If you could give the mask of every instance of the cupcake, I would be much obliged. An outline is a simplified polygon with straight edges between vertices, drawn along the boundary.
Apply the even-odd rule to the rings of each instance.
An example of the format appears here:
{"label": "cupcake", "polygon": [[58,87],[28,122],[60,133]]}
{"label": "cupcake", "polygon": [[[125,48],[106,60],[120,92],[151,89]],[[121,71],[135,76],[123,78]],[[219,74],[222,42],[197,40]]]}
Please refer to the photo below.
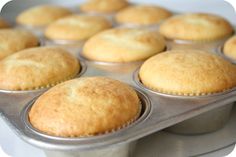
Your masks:
{"label": "cupcake", "polygon": [[179,95],[196,96],[205,95],[222,92],[235,87],[236,85],[236,66],[216,55],[202,51],[194,50],[172,50],[156,55],[149,59],[141,66],[139,74],[140,79],[143,84],[147,87],[154,90],[159,92],[164,93],[175,95]]}
{"label": "cupcake", "polygon": [[76,76],[80,70],[80,66],[78,60],[66,51],[62,49],[55,47],[43,47],[39,48],[32,48],[24,50],[7,57],[0,61],[0,89],[5,90],[32,90],[51,86],[63,81],[67,80]]}
{"label": "cupcake", "polygon": [[1,16],[0,18],[0,29],[5,28],[6,28],[10,27],[7,21],[5,21]]}
{"label": "cupcake", "polygon": [[126,1],[128,0],[89,0],[80,6],[80,10],[84,12],[103,13],[104,14],[113,13],[118,11],[128,6],[130,4]]}
{"label": "cupcake", "polygon": [[48,39],[55,40],[79,41],[84,40],[85,40],[97,33],[103,30],[107,29],[111,27],[111,23],[105,18],[100,16],[95,16],[77,15],[72,15],[58,20],[52,23],[47,27],[45,31],[45,35]]}
{"label": "cupcake", "polygon": [[232,37],[226,41],[225,45],[224,43],[223,51],[224,55],[225,55],[230,58],[234,60],[236,60],[236,36],[234,36]]}
{"label": "cupcake", "polygon": [[168,19],[160,25],[160,33],[169,39],[178,40],[203,41],[212,41],[221,39],[230,35],[233,33],[233,29],[229,22],[227,21],[223,18],[216,15],[199,13],[195,13],[191,14],[177,15]]}
{"label": "cupcake", "polygon": [[118,12],[115,17],[116,21],[121,24],[125,24],[140,25],[150,25],[159,24],[159,23],[172,15],[169,11],[165,9],[158,6],[139,5],[135,5],[137,6],[131,6],[124,9]]}
{"label": "cupcake", "polygon": [[[223,92],[230,89],[234,88],[236,85],[236,66],[225,60],[219,56],[209,53],[203,51],[193,50],[172,50],[157,55],[151,58],[144,63],[141,67],[139,73],[140,81],[148,88],[161,93],[169,94],[179,96],[187,96],[186,100],[192,96],[197,96],[208,95]],[[225,104],[225,106],[214,109],[199,115],[193,118],[188,119],[169,128],[167,130],[175,133],[186,134],[199,134],[212,132],[217,130],[221,128],[226,124],[229,119],[232,108],[232,104]]]}
{"label": "cupcake", "polygon": [[39,42],[38,38],[31,33],[27,31],[23,30],[15,29],[0,29],[0,41],[1,45],[0,50],[0,59],[4,59],[3,58],[16,52],[27,48],[39,46]]}
{"label": "cupcake", "polygon": [[90,60],[100,61],[107,62],[127,62],[138,61],[143,60],[155,54],[159,53],[165,49],[165,42],[162,36],[156,31],[151,31],[147,29],[135,28],[137,29],[125,28],[114,28],[116,29],[111,29],[100,33],[91,38],[85,43],[82,54],[84,57]]}
{"label": "cupcake", "polygon": [[52,88],[39,97],[34,103],[29,113],[29,120],[33,127],[40,131],[50,135],[64,137],[83,137],[99,135],[118,130],[128,125],[137,119],[140,114],[140,104],[139,99],[136,93],[132,88],[125,84],[115,80],[103,77],[86,77],[67,81]]}
{"label": "cupcake", "polygon": [[71,11],[65,8],[60,6],[46,5],[41,5],[43,6],[38,6],[31,8],[28,9],[19,14],[16,19],[16,22],[19,24],[28,26],[39,27],[45,26],[58,19],[66,16],[72,13],[71,12]]}

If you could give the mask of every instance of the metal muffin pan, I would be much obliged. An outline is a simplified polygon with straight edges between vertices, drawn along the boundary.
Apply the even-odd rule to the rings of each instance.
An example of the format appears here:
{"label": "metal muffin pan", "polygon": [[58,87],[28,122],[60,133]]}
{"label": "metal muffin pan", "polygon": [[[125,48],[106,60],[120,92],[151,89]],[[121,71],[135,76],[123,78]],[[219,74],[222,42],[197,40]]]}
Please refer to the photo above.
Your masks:
{"label": "metal muffin pan", "polygon": [[[86,59],[81,56],[81,48],[83,44],[73,49],[65,43],[61,44],[57,42],[49,42],[42,38],[45,45],[60,45],[72,53],[79,58],[81,62],[82,70],[80,77],[97,76],[103,76],[117,79],[134,87],[139,95],[143,106],[143,113],[139,120],[127,127],[112,133],[86,138],[66,138],[54,137],[44,134],[30,126],[27,115],[33,101],[48,89],[43,89],[32,91],[8,91],[0,90],[0,115],[12,129],[20,137],[25,141],[37,147],[44,149],[49,156],[72,157],[70,156],[87,157],[94,157],[94,153],[98,156],[98,151],[102,157],[127,157],[131,156],[135,146],[136,141],[146,136],[191,118],[208,112],[217,108],[223,107],[236,101],[236,88],[226,91],[221,93],[203,96],[178,96],[170,95],[154,92],[141,85],[137,75],[139,67],[140,67],[144,61],[127,63],[112,63],[91,61]],[[224,43],[225,39],[216,42],[196,43],[192,42],[167,40],[167,49],[197,49],[206,50],[217,54],[218,45]]]}

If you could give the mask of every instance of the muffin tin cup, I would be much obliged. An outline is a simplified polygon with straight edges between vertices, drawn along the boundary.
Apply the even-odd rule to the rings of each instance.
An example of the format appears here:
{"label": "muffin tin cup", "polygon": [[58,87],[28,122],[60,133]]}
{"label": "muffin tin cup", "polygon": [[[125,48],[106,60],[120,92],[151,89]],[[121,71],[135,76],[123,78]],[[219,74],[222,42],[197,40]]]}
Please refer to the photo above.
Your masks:
{"label": "muffin tin cup", "polygon": [[44,36],[44,32],[45,28],[44,26],[40,27],[41,26],[36,26],[22,25],[20,25],[20,24],[16,26],[16,28],[23,29],[27,30],[31,32],[35,35],[40,38]]}
{"label": "muffin tin cup", "polygon": [[161,24],[155,24],[145,25],[131,24],[122,24],[116,23],[115,27],[116,26],[118,28],[141,28],[142,29],[143,28],[151,30],[158,30],[160,25]]}
{"label": "muffin tin cup", "polygon": [[47,46],[57,46],[65,49],[69,52],[74,56],[78,58],[80,50],[81,50],[85,42],[86,41],[76,41],[60,40],[52,40],[45,38],[44,40],[44,44]]}
{"label": "muffin tin cup", "polygon": [[127,143],[116,146],[112,146],[100,149],[89,150],[79,151],[59,151],[49,151],[51,150],[44,151],[46,156],[49,157],[134,157],[135,148],[136,146],[136,142],[129,142],[131,143]]}
{"label": "muffin tin cup", "polygon": [[[191,135],[201,134],[213,132],[218,130],[222,128],[226,124],[230,117],[230,116],[233,106],[234,103],[228,103],[230,104],[225,104],[224,106],[208,111],[192,118],[186,120],[170,127],[166,129],[165,130],[173,133]],[[142,84],[138,75],[139,71],[139,69],[138,68],[134,74],[134,76],[135,82],[142,88],[147,91],[157,95],[167,96],[167,97],[171,98],[176,97],[174,98],[179,98],[188,99],[186,98],[194,99],[211,98],[209,97],[219,96],[223,94],[225,94],[225,92],[199,96],[184,96],[172,95],[158,92],[151,89]]]}
{"label": "muffin tin cup", "polygon": [[112,25],[115,25],[116,24],[114,18],[115,13],[109,13],[107,14],[103,13],[89,12],[84,13],[86,12],[84,12],[79,13],[82,15],[97,16],[101,16],[105,18],[109,21],[110,21]]}
{"label": "muffin tin cup", "polygon": [[215,52],[219,55],[227,60],[229,60],[231,63],[236,64],[236,60],[224,54],[223,49],[224,47],[224,43],[222,43],[218,45],[219,46],[215,48]]}
{"label": "muffin tin cup", "polygon": [[[70,146],[66,144],[71,143],[88,143],[92,141],[98,142],[105,138],[109,138],[117,136],[117,134],[122,134],[131,128],[139,124],[144,122],[149,116],[152,107],[148,98],[142,92],[135,88],[141,103],[141,113],[139,117],[132,123],[127,126],[115,131],[94,136],[73,138],[59,137],[48,135],[34,128],[29,121],[28,114],[34,102],[37,98],[35,98],[26,105],[25,105],[20,114],[21,119],[25,128],[25,132],[29,135],[33,136],[37,139],[50,140],[54,142],[58,142],[62,144],[60,150],[54,148],[54,146],[49,149],[44,149],[45,153],[47,157],[52,157],[56,156],[61,157],[95,157],[93,156],[100,157],[132,157],[135,149],[134,149],[136,145],[136,141],[131,141],[122,143],[118,145],[115,144],[104,147],[103,146],[99,146],[93,149],[89,147],[85,148],[78,148],[75,146]],[[40,142],[33,141],[36,146],[41,146]]]}
{"label": "muffin tin cup", "polygon": [[208,133],[216,131],[224,127],[225,125],[228,121],[230,117],[233,106],[233,102],[222,107],[217,108],[202,114],[200,114],[200,115],[184,121],[177,124],[166,129],[165,130],[169,132],[180,134],[192,135]]}
{"label": "muffin tin cup", "polygon": [[203,50],[211,52],[215,52],[216,51],[215,48],[219,46],[217,45],[220,45],[226,41],[231,35],[230,36],[214,41],[196,41],[186,40],[182,40],[166,39],[168,44],[167,46],[171,49],[174,50],[179,49],[183,50],[184,49],[194,49]]}

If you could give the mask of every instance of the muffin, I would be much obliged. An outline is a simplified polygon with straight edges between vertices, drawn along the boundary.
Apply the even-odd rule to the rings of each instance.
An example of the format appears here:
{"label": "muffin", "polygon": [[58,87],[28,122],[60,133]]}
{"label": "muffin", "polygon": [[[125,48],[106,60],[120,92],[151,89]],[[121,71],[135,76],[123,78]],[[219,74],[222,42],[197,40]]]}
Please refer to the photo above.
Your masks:
{"label": "muffin", "polygon": [[98,135],[117,130],[131,123],[139,117],[140,113],[140,104],[139,99],[136,93],[132,88],[125,84],[109,78],[101,77],[83,77],[85,78],[74,79],[55,86],[39,97],[33,105],[29,113],[29,121],[35,128],[47,134],[55,136],[66,137],[82,137]]}
{"label": "muffin", "polygon": [[113,13],[118,11],[128,6],[130,4],[126,1],[128,0],[88,0],[88,1],[81,5],[80,8],[81,11],[86,12],[103,13]]}
{"label": "muffin", "polygon": [[66,51],[62,49],[55,47],[42,47],[40,48],[32,48],[24,50],[7,57],[0,61],[0,89],[7,90],[31,90],[40,88],[47,87],[54,85],[58,83],[74,77],[79,73],[80,67],[78,60]]}
{"label": "muffin", "polygon": [[58,20],[54,22],[47,27],[45,31],[45,36],[50,39],[55,40],[62,40],[77,41],[84,40],[105,29],[107,29],[111,27],[111,23],[105,18],[101,16],[95,16],[77,15],[72,15]]}
{"label": "muffin", "polygon": [[5,28],[6,28],[10,27],[7,21],[6,21],[2,18],[0,16],[0,29]]}
{"label": "muffin", "polygon": [[1,42],[0,51],[0,59],[4,59],[3,58],[16,52],[27,48],[39,46],[39,41],[37,37],[32,34],[32,33],[25,30],[13,29],[0,29],[0,44]]}
{"label": "muffin", "polygon": [[142,25],[149,25],[158,24],[165,19],[171,16],[172,14],[167,10],[158,6],[139,5],[135,5],[137,6],[131,6],[124,9],[118,12],[115,17],[116,21],[121,24],[125,24]]}
{"label": "muffin", "polygon": [[223,53],[228,57],[232,59],[236,60],[236,36],[234,36],[232,37],[226,41],[226,43],[224,45],[223,49]]}
{"label": "muffin", "polygon": [[41,5],[43,6],[38,6],[30,8],[24,11],[17,16],[16,21],[17,23],[22,25],[38,27],[45,26],[58,19],[66,16],[71,14],[72,12],[69,10],[65,8],[60,6],[46,5]]}
{"label": "muffin", "polygon": [[175,95],[182,95],[193,96],[205,95],[215,93],[222,92],[235,87],[236,85],[236,66],[225,60],[219,56],[209,53],[203,51],[193,50],[172,50],[156,55],[149,59],[141,66],[139,74],[140,79],[143,84],[147,87],[151,89],[159,92],[164,93]]}
{"label": "muffin", "polygon": [[147,29],[139,28],[132,29],[130,28],[114,28],[116,29],[111,29],[100,33],[91,38],[85,43],[82,54],[84,57],[91,60],[107,62],[127,62],[138,61],[143,60],[151,56],[164,50],[165,48],[165,42],[163,37],[156,31],[151,31]]}
{"label": "muffin", "polygon": [[233,29],[229,22],[227,21],[223,18],[219,16],[210,14],[199,13],[195,13],[191,14],[187,14],[174,16],[168,19],[160,25],[160,33],[169,39],[180,40],[201,41],[211,41],[221,39],[230,35],[233,33]]}

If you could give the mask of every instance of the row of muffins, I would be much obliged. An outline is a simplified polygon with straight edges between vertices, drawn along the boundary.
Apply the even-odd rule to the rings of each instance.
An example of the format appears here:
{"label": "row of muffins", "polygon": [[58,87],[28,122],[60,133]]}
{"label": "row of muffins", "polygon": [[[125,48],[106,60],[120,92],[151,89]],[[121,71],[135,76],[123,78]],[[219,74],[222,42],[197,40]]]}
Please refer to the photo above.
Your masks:
{"label": "row of muffins", "polygon": [[[5,77],[1,78],[1,81],[8,89],[18,85],[22,87],[30,87],[25,90],[40,86],[42,88],[53,86],[58,83],[60,84],[53,87],[39,97],[33,105],[29,113],[29,119],[32,125],[37,129],[49,135],[65,137],[82,137],[93,136],[118,130],[132,123],[139,117],[141,105],[137,94],[132,88],[125,84],[108,78],[100,77],[84,77],[68,81],[61,83],[63,81],[75,77],[80,67],[76,59],[68,53],[57,48],[32,48],[17,53],[1,61],[1,71]],[[145,61],[141,67],[139,73],[140,82],[147,88],[162,93],[177,95],[197,96],[204,95],[210,95],[216,93],[221,93],[236,87],[235,75],[236,77],[236,66],[229,62],[218,56],[207,52],[194,50],[176,50],[174,51],[169,51],[158,54]],[[49,56],[51,61],[47,61]]]}
{"label": "row of muffins", "polygon": [[[146,25],[157,24],[164,20],[160,26],[160,33],[169,39],[191,40],[196,41],[208,41],[220,39],[228,36],[233,33],[233,29],[229,22],[222,18],[218,16],[209,14],[192,14],[176,15],[170,18],[171,14],[165,17],[160,17],[164,9],[162,9],[157,6],[156,7],[150,6],[140,5],[142,6],[132,6],[138,8],[132,12],[134,14],[128,13],[123,16],[127,18],[127,24],[137,24],[138,22],[132,22],[132,17],[136,17],[139,24],[146,23]],[[90,37],[94,34],[82,38],[83,35],[78,39],[75,38],[78,37],[77,32],[83,33],[88,32],[82,28],[86,27],[91,30],[91,32],[97,33],[98,32],[111,27],[111,23],[105,18],[101,16],[96,15],[84,16],[87,14],[82,14],[78,15],[66,15],[67,17],[63,18],[63,15],[57,22],[58,17],[49,23],[47,21],[47,27],[44,34],[47,38],[55,40],[80,40],[86,39]],[[39,6],[32,9],[44,11],[44,13],[51,13],[50,10],[57,6]],[[24,17],[24,12],[17,17],[18,24],[27,25],[31,22],[20,22],[19,18],[22,19],[28,19],[29,17]],[[41,21],[36,17],[40,15],[35,15],[31,13],[31,8],[28,10],[30,18],[39,21]],[[40,13],[41,20],[44,17],[51,17],[48,15],[42,17]],[[146,14],[151,17],[141,17]],[[30,25],[34,26],[34,22],[32,20]],[[152,19],[156,16],[156,20]]]}
{"label": "row of muffins", "polygon": [[[159,34],[159,32],[155,30],[151,30],[144,28],[115,28],[113,29],[109,29],[101,32],[92,37],[85,42],[81,55],[90,60],[108,62],[126,62],[139,61],[144,60],[152,56],[165,50],[166,46],[166,42],[163,36]],[[4,58],[19,51],[27,48],[40,46],[41,40],[31,33],[25,30],[13,29],[0,29],[0,41],[1,45],[0,52],[0,59]],[[223,49],[224,54],[230,58],[235,59],[235,46],[236,44],[235,39],[235,35],[224,44]]]}
{"label": "row of muffins", "polygon": [[[53,40],[83,41],[89,38],[84,47],[83,55],[92,60],[115,62],[127,62],[146,59],[152,55],[161,51],[164,49],[165,45],[164,37],[168,39],[181,39],[195,41],[205,41],[221,39],[230,36],[233,32],[232,26],[225,20],[217,16],[205,14],[189,14],[185,15],[178,15],[166,20],[160,27],[160,36],[157,29],[151,30],[147,28],[127,28],[123,27],[110,29],[111,25],[105,18],[99,16],[95,16],[73,15],[59,20],[49,25],[45,32],[45,36]],[[17,44],[17,40],[25,41],[25,48],[29,47],[36,46],[36,38],[29,34],[18,31],[20,30],[1,29],[0,36],[2,39],[2,44],[6,52],[2,52],[1,58],[24,48],[24,45]],[[128,50],[132,54],[134,50],[139,52],[142,48],[142,53],[136,58],[129,57]],[[143,48],[125,46],[129,42],[134,42],[128,45],[138,45]],[[225,49],[227,55],[235,52],[229,52],[228,43]],[[123,57],[121,52],[126,53]],[[229,42],[230,45],[235,43],[233,42]],[[102,54],[107,52],[108,49],[110,53]],[[13,36],[19,36],[16,38]],[[126,58],[128,59],[121,59]]]}
{"label": "row of muffins", "polygon": [[[140,70],[139,76],[142,83],[148,88],[164,93],[168,93],[176,95],[199,95],[217,93],[236,87],[234,79],[236,74],[235,66],[221,58],[213,54],[193,50],[164,52],[155,56],[156,50],[163,51],[165,47],[164,38],[158,35],[156,31],[152,32],[147,35],[138,29],[123,29],[121,28],[103,32],[94,39],[90,42],[92,46],[88,46],[83,52],[89,59],[89,55],[95,58],[91,58],[93,61],[97,59],[96,54],[106,52],[105,57],[109,55],[105,48],[110,47],[108,50],[113,54],[104,61],[111,61],[112,58],[120,58],[118,62],[127,62],[144,59],[153,56],[144,63]],[[123,127],[134,121],[140,114],[140,104],[137,95],[131,88],[124,84],[110,79],[100,78],[81,78],[60,84],[51,89],[40,97],[34,104],[29,114],[29,119],[34,127],[48,134],[57,136],[72,137],[90,136],[112,131]],[[3,69],[6,75],[12,76],[14,71],[26,77],[17,76],[19,81],[13,80],[10,84],[17,82],[20,84],[29,84],[30,81],[38,86],[43,87],[56,84],[76,75],[80,68],[78,60],[65,52],[57,53],[60,51],[65,51],[57,48],[35,48],[19,52],[6,58],[1,61]],[[96,42],[97,39],[99,41],[98,48],[90,50]],[[126,52],[120,55],[120,51],[113,52],[113,47]],[[33,80],[22,82],[22,80],[26,80],[31,77]],[[43,79],[42,83],[37,84],[37,81]],[[49,56],[53,63],[48,62]],[[63,78],[58,78],[59,73]],[[23,91],[24,88],[17,88]],[[1,82],[5,83],[4,78]],[[25,90],[35,87],[29,87]],[[81,114],[81,118],[77,116]],[[192,69],[191,74],[189,69]],[[109,100],[109,105],[106,100]],[[47,80],[51,82],[44,82]]]}
{"label": "row of muffins", "polygon": [[[117,15],[115,17],[117,23],[126,24],[133,24],[144,25],[157,24],[161,22],[163,20],[171,16],[172,14],[171,12],[166,9],[163,8],[158,6],[144,5],[130,5],[132,6],[122,5],[124,6],[119,8],[119,4],[115,6],[114,3],[129,3],[125,0],[119,1],[114,2],[106,0],[91,0],[86,4],[84,4],[80,5],[80,13],[83,13],[88,14],[92,13],[96,15],[101,15],[102,11],[98,11],[102,9],[98,7],[103,7],[104,10],[110,9],[112,10],[110,12],[106,12],[105,15],[113,15],[117,11]],[[18,24],[30,26],[36,26],[40,27],[45,26],[58,19],[72,14],[74,13],[70,10],[66,8],[60,6],[56,6],[44,5],[45,6],[40,6],[31,8],[23,12],[18,16],[17,16],[16,20]],[[88,4],[92,4],[90,3],[100,3],[89,9],[87,10],[83,8],[88,8]],[[115,7],[118,7],[116,10]],[[122,10],[118,12],[118,10]],[[99,8],[94,8],[97,7]],[[139,18],[136,17],[138,16]]]}
{"label": "row of muffins", "polygon": [[[204,14],[188,14],[184,16],[175,16],[166,21],[160,28],[160,32],[166,37],[172,39],[195,40],[205,41],[208,40],[216,40],[227,35],[232,34],[233,30],[228,22],[222,18],[217,16]],[[120,13],[117,13],[117,19],[122,19],[128,22],[123,22],[123,23],[144,25],[157,24],[166,19],[171,17],[171,13],[165,9],[158,6],[140,5],[131,5],[131,6],[120,11]],[[23,12],[18,16],[16,20],[18,24],[29,26],[46,26],[57,20],[66,16],[70,16],[73,13],[67,9],[60,6],[55,6],[45,5],[31,8]],[[95,24],[105,25],[106,29],[108,26],[107,22],[97,22],[94,20],[89,20],[91,19],[84,20],[73,18],[73,14],[72,17],[64,20],[60,23],[66,23],[67,21],[67,25],[75,26],[72,24],[76,24],[81,26],[76,29],[81,29],[82,25],[90,21],[95,21]],[[106,0],[90,0],[87,4],[81,5],[81,9],[84,6],[92,6],[97,7],[112,8],[112,4],[114,3]],[[64,27],[55,22],[56,26],[52,26],[55,30],[59,27]],[[114,1],[119,7],[119,3],[123,3],[123,1]],[[99,12],[95,8],[93,12]],[[171,25],[174,24],[176,28]],[[50,38],[51,35],[46,36]],[[208,32],[214,32],[211,34]],[[79,31],[82,33],[84,31]],[[178,29],[178,32],[175,30]],[[116,20],[121,21],[123,20]],[[54,37],[51,38],[55,39]]]}
{"label": "row of muffins", "polygon": [[[118,130],[134,122],[140,115],[141,105],[137,94],[132,88],[125,84],[108,78],[100,77],[84,77],[60,83],[76,76],[80,68],[78,60],[67,52],[65,50],[54,47],[46,47],[42,48],[33,48],[21,51],[4,59],[0,62],[0,76],[1,88],[9,90],[26,90],[49,87],[61,83],[53,87],[39,97],[33,105],[29,113],[29,120],[34,127],[44,133],[55,136],[68,137],[80,137],[93,136]],[[218,56],[207,52],[194,50],[177,50],[160,53],[154,56],[144,62],[140,69],[139,74],[140,81],[145,87],[161,93],[176,95],[198,96],[224,92],[235,87],[236,66],[229,62]]]}

